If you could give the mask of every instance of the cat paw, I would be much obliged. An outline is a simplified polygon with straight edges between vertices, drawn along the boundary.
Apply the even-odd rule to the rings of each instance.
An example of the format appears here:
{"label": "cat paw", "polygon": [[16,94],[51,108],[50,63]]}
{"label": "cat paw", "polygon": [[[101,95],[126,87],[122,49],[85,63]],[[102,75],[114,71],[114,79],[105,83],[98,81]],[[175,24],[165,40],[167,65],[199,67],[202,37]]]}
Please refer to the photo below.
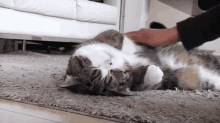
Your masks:
{"label": "cat paw", "polygon": [[150,65],[147,70],[145,75],[144,80],[145,85],[153,86],[159,83],[159,81],[160,83],[164,75],[163,71],[157,66],[153,65]]}

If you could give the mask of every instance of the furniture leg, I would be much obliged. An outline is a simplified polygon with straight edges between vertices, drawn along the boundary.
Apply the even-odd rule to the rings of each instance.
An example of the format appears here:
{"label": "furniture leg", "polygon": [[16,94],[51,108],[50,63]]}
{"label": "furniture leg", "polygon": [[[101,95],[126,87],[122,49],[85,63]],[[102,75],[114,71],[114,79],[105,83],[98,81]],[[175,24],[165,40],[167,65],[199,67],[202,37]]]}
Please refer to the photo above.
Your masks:
{"label": "furniture leg", "polygon": [[24,52],[25,50],[26,52],[26,40],[23,40],[22,42],[23,48],[22,46]]}
{"label": "furniture leg", "polygon": [[148,23],[150,10],[150,6],[151,0],[143,0],[142,3],[143,1],[142,6],[141,16],[140,25],[140,29],[143,28],[148,28]]}
{"label": "furniture leg", "polygon": [[51,53],[51,46],[48,45],[47,48],[47,53]]}
{"label": "furniture leg", "polygon": [[124,23],[125,19],[124,21],[125,17],[125,0],[121,0],[120,9],[119,23],[119,31],[120,33],[124,33]]}
{"label": "furniture leg", "polygon": [[18,42],[19,41],[15,40],[15,50],[18,50]]}

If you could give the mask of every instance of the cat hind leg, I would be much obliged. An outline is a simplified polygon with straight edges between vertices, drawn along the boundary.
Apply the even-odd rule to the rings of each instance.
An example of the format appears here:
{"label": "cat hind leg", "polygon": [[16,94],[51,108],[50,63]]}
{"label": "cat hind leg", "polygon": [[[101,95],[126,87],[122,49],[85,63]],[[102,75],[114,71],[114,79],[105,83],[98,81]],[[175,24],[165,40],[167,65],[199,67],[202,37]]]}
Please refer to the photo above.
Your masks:
{"label": "cat hind leg", "polygon": [[150,65],[148,68],[144,77],[144,85],[149,86],[147,87],[152,87],[157,84],[161,82],[164,75],[163,71],[157,66],[153,65]]}
{"label": "cat hind leg", "polygon": [[220,91],[220,76],[218,72],[218,71],[208,69],[201,66],[200,65],[199,70],[200,84],[200,88],[203,89],[208,90],[208,89],[216,91]]}
{"label": "cat hind leg", "polygon": [[188,67],[180,70],[176,72],[176,75],[178,79],[178,88],[186,90],[192,90],[199,89],[206,90],[210,89],[211,90],[215,90],[220,91],[220,77],[217,71],[215,74],[215,71],[211,70],[208,69],[202,66],[190,66]]}

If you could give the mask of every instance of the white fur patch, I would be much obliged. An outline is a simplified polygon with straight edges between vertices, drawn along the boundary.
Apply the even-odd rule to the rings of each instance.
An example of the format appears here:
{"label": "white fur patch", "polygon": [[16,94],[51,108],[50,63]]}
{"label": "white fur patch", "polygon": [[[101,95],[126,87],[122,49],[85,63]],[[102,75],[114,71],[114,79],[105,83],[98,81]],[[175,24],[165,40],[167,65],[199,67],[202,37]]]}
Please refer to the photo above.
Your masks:
{"label": "white fur patch", "polygon": [[162,55],[161,51],[160,53],[159,51],[158,55],[160,62],[162,65],[162,66],[166,66],[172,70],[177,70],[178,69],[187,67],[188,65],[184,63],[179,61],[180,62],[175,62],[176,60],[175,56],[173,55],[175,54],[166,55]]}
{"label": "white fur patch", "polygon": [[132,54],[134,54],[136,51],[136,47],[135,46],[136,44],[130,39],[126,36],[124,34],[124,37],[122,49],[121,51],[125,53]]}
{"label": "white fur patch", "polygon": [[150,65],[147,70],[144,78],[144,82],[147,86],[148,85],[152,86],[157,84],[162,81],[162,79],[164,75],[164,74],[161,69],[157,66],[153,65]]}
{"label": "white fur patch", "polygon": [[220,77],[217,72],[217,70],[215,74],[215,71],[212,71],[208,69],[203,67],[204,66],[198,66],[200,81],[203,82],[209,82],[209,83],[214,85],[214,90],[220,90]]}
{"label": "white fur patch", "polygon": [[130,39],[126,36],[124,34],[124,37],[122,49],[121,51],[125,53],[132,54],[143,51],[143,47],[139,46],[134,43],[135,42],[131,40],[133,39]]}

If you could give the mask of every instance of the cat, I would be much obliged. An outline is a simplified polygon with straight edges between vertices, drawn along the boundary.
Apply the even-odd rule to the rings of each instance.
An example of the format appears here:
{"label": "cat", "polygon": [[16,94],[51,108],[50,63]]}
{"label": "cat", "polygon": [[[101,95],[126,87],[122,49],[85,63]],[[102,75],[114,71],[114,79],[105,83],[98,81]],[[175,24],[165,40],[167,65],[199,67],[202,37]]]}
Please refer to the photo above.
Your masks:
{"label": "cat", "polygon": [[66,72],[65,80],[60,87],[72,89],[75,92],[87,94],[112,95],[133,95],[132,91],[137,91],[153,89],[175,89],[175,88],[188,90],[201,89],[210,89],[216,91],[220,91],[220,63],[218,59],[211,54],[197,50],[186,51],[182,45],[174,44],[176,45],[155,48],[150,46],[136,43],[131,39],[115,30],[108,30],[101,33],[94,38],[78,46],[73,52],[70,58]]}

